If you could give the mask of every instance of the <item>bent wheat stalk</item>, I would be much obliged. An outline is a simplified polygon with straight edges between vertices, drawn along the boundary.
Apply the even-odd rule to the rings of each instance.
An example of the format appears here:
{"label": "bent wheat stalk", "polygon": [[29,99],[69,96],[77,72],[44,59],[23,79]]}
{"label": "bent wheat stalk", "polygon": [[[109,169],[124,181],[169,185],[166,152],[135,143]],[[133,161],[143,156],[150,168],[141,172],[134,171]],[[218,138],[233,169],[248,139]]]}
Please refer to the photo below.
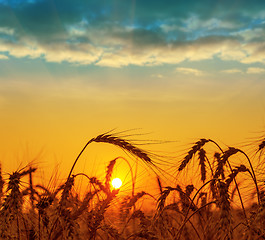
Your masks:
{"label": "bent wheat stalk", "polygon": [[207,139],[200,139],[200,140],[196,142],[186,156],[185,156],[178,169],[178,171],[182,171],[187,165],[196,153],[208,142],[210,141]]}
{"label": "bent wheat stalk", "polygon": [[[241,151],[241,150],[229,147],[229,149],[228,150],[224,152],[222,148],[220,147],[218,143],[211,139],[209,139],[209,142],[211,142],[217,146],[222,153],[223,154],[222,159],[223,157],[222,161],[226,161],[231,172],[231,174],[233,174],[233,170],[231,165],[228,159],[231,155],[236,154],[236,153]],[[238,194],[242,208],[246,223],[248,226],[248,220],[245,209],[243,202],[243,201],[239,188],[238,184],[235,177],[234,176],[233,180],[235,184]],[[221,162],[221,159],[220,160]]]}
{"label": "bent wheat stalk", "polygon": [[240,149],[238,149],[238,152],[242,153],[246,158],[250,166],[250,167],[252,174],[250,174],[254,182],[256,189],[257,193],[258,203],[260,206],[260,192],[259,190],[257,181],[255,172],[252,164],[251,161],[246,153]]}
{"label": "bent wheat stalk", "polygon": [[68,180],[69,179],[76,164],[78,160],[84,151],[90,143],[95,142],[108,143],[119,147],[137,157],[143,160],[145,163],[153,165],[153,163],[151,159],[145,151],[137,147],[136,147],[129,142],[125,140],[118,137],[114,136],[110,134],[101,134],[96,137],[89,140],[78,155],[73,164],[69,174],[68,176]]}
{"label": "bent wheat stalk", "polygon": [[204,208],[212,204],[216,204],[216,200],[214,200],[212,201],[207,203],[202,206],[192,213],[189,217],[185,217],[185,218],[177,233],[175,238],[173,239],[179,240],[181,236],[182,231],[185,225],[189,220],[190,222],[191,217],[192,217]]}

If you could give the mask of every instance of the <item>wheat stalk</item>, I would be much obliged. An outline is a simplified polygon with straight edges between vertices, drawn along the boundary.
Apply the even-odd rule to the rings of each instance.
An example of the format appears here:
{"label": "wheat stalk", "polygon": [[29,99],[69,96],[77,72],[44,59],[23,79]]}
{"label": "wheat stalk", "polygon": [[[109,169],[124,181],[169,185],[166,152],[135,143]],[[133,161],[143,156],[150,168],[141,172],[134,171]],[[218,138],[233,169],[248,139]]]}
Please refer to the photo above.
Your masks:
{"label": "wheat stalk", "polygon": [[190,204],[185,214],[185,217],[182,224],[181,223],[181,227],[179,229],[177,235],[179,237],[174,239],[179,239],[182,233],[182,230],[185,225],[187,221],[189,221],[190,218],[201,209],[202,209],[207,206],[215,202],[216,201],[213,201],[209,203],[207,203],[199,208],[199,209],[197,208],[190,216],[190,217],[188,217],[189,211],[192,207],[192,205],[196,205],[194,203],[194,201],[196,197],[206,185],[210,184],[211,187],[213,181],[214,183],[216,180],[217,179],[212,179],[208,181],[201,186],[194,195],[192,199],[190,199]]}
{"label": "wheat stalk", "polygon": [[68,197],[70,196],[71,190],[74,185],[74,182],[75,176],[71,176],[71,177],[67,179],[65,183],[59,188],[63,190],[59,204],[56,209],[57,214],[56,212],[57,217],[52,225],[51,229],[49,233],[49,239],[53,239],[54,240],[58,238],[62,230],[60,229],[66,230],[64,231],[63,232],[63,236],[67,238],[72,239],[73,237],[74,230],[76,227],[75,223],[72,220],[70,216],[70,212],[68,208],[69,202]]}
{"label": "wheat stalk", "polygon": [[[217,185],[218,187],[219,193],[218,200],[217,202],[220,209],[220,215],[219,230],[220,230],[224,232],[229,231],[229,239],[232,239],[232,230],[231,225],[232,219],[231,214],[230,197],[228,191],[228,184],[224,182],[219,180]],[[221,239],[221,235],[219,235],[219,239]]]}
{"label": "wheat stalk", "polygon": [[125,140],[115,136],[108,134],[101,134],[95,138],[91,139],[91,141],[96,142],[100,142],[109,143],[117,146],[127,151],[143,160],[147,163],[152,163],[152,161],[151,159],[146,152],[141,149],[137,147],[136,147],[129,142]]}
{"label": "wheat stalk", "polygon": [[265,139],[259,144],[258,148],[259,146],[258,151],[262,151],[265,147]]}
{"label": "wheat stalk", "polygon": [[[232,147],[229,147],[229,149],[225,151],[221,157],[222,158],[217,158],[217,163],[218,163],[214,176],[214,178],[219,178],[220,174],[221,175],[223,179],[224,177],[224,169],[223,169],[228,160],[229,157],[237,153],[238,151],[239,150]],[[218,156],[217,154],[216,156]]]}
{"label": "wheat stalk", "polygon": [[89,203],[93,198],[98,191],[97,189],[96,191],[92,192],[87,192],[79,208],[72,214],[72,218],[75,220],[76,219],[88,208],[89,204]]}
{"label": "wheat stalk", "polygon": [[107,194],[109,193],[109,189],[104,186],[100,180],[99,181],[96,177],[93,177],[89,178],[90,182],[94,187],[95,185],[99,187],[99,189]]}
{"label": "wheat stalk", "polygon": [[91,212],[92,216],[91,221],[89,224],[89,231],[90,239],[94,239],[96,237],[96,233],[101,223],[104,219],[104,214],[110,205],[112,201],[116,196],[119,191],[120,190],[114,190],[106,196],[108,197],[102,201],[100,201],[95,209]]}
{"label": "wheat stalk", "polygon": [[205,145],[205,143],[209,142],[210,141],[206,139],[200,139],[200,140],[196,142],[192,148],[184,158],[184,159],[181,163],[178,169],[178,171],[182,171],[190,161],[195,154]]}
{"label": "wheat stalk", "polygon": [[67,200],[70,194],[71,190],[74,185],[75,176],[73,176],[68,179],[67,180],[63,185],[62,187],[63,191],[61,197],[61,199],[59,205],[61,207],[65,207],[67,203]]}
{"label": "wheat stalk", "polygon": [[240,149],[236,149],[239,150],[237,151],[243,154],[246,158],[249,164],[251,171],[251,172],[249,171],[250,174],[254,182],[256,189],[257,196],[258,200],[258,204],[260,205],[260,193],[257,181],[255,172],[252,164],[251,161],[246,153]]}
{"label": "wheat stalk", "polygon": [[162,184],[159,176],[157,174],[157,177],[156,177],[159,188],[160,194],[162,194],[163,190]]}
{"label": "wheat stalk", "polygon": [[3,203],[2,208],[0,212],[0,214],[3,218],[5,224],[2,223],[0,229],[0,238],[1,236],[4,240],[5,239],[9,238],[8,229],[12,223],[16,220],[17,239],[20,239],[20,234],[19,221],[18,217],[20,212],[22,208],[23,198],[20,188],[20,179],[22,175],[19,171],[16,171],[12,173],[14,174],[10,174],[8,183],[7,190],[9,193],[5,199]]}
{"label": "wheat stalk", "polygon": [[165,191],[164,189],[163,191],[159,198],[157,202],[158,203],[157,208],[157,212],[160,213],[161,213],[161,212],[163,209],[165,205],[166,198],[167,198],[171,191],[175,190],[174,188],[170,187],[165,187]]}
{"label": "wheat stalk", "polygon": [[204,149],[200,149],[199,152],[199,162],[201,173],[201,181],[204,183],[206,179],[206,163],[205,165],[206,159],[206,153]]}
{"label": "wheat stalk", "polygon": [[135,206],[136,202],[145,195],[147,194],[147,193],[143,191],[138,193],[134,196],[132,197],[131,197],[129,201],[126,205],[126,207],[130,209],[131,208],[134,206]]}
{"label": "wheat stalk", "polygon": [[140,223],[141,229],[146,229],[151,225],[151,221],[145,217],[145,216],[144,212],[139,209],[139,210],[134,211],[131,217],[132,219],[137,218],[141,219],[140,220]]}
{"label": "wheat stalk", "polygon": [[135,239],[139,239],[140,237],[140,239],[153,240],[159,240],[155,235],[154,237],[153,233],[147,231],[143,231],[144,230],[140,231],[141,232],[131,234],[127,239],[127,240],[131,238]]}
{"label": "wheat stalk", "polygon": [[137,157],[141,159],[146,163],[149,164],[154,165],[153,161],[151,159],[145,151],[135,146],[128,141],[110,134],[101,134],[96,137],[89,140],[83,148],[75,160],[68,176],[69,179],[75,166],[78,160],[88,145],[93,142],[104,143],[108,143],[119,147]]}
{"label": "wheat stalk", "polygon": [[[112,239],[119,240],[124,240],[124,239],[121,235],[117,229],[110,225],[106,224],[105,224],[99,228],[101,229],[101,230],[106,233],[112,237]],[[110,237],[106,238],[109,239],[109,238]]]}
{"label": "wheat stalk", "polygon": [[[143,192],[138,192],[136,195],[132,196],[128,196],[124,198],[120,206],[120,216],[123,222],[126,219],[129,214],[129,211],[134,207],[135,209],[135,205],[138,200],[147,194],[146,192],[142,191]],[[126,229],[124,228],[122,232]]]}
{"label": "wheat stalk", "polygon": [[192,202],[190,196],[194,189],[194,186],[192,185],[187,185],[186,188],[185,192],[183,191],[179,185],[178,184],[175,190],[179,193],[180,201],[182,208],[183,213],[184,213],[190,209],[194,211],[197,209],[196,205]]}
{"label": "wheat stalk", "polygon": [[[212,201],[210,202],[209,202],[202,206],[196,210],[188,217],[187,212],[186,214],[183,222],[178,230],[178,231],[175,238],[173,239],[179,240],[181,236],[182,232],[185,227],[186,223],[190,221],[190,220],[193,216],[201,211],[208,206],[212,204],[216,204],[216,201]],[[196,230],[196,232],[199,239],[201,239],[199,235]],[[208,183],[207,181],[206,185]]]}
{"label": "wheat stalk", "polygon": [[257,229],[260,235],[262,232],[264,236],[265,230],[264,232],[265,226],[265,193],[264,191],[261,191],[260,194],[260,205],[257,210],[253,215],[254,215],[252,220],[251,223],[251,227],[255,228],[251,230],[253,230]]}
{"label": "wheat stalk", "polygon": [[233,180],[234,180],[238,173],[243,172],[248,172],[246,171],[250,172],[249,171],[246,167],[245,165],[241,165],[232,170],[232,172],[225,181],[228,187],[229,187],[229,186]]}
{"label": "wheat stalk", "polygon": [[0,206],[2,202],[3,190],[5,182],[3,179],[2,175],[2,171],[1,164],[0,162]]}
{"label": "wheat stalk", "polygon": [[105,179],[105,188],[109,190],[110,188],[110,182],[114,166],[116,162],[116,159],[118,158],[113,159],[115,160],[110,161],[108,167],[107,165],[107,169]]}

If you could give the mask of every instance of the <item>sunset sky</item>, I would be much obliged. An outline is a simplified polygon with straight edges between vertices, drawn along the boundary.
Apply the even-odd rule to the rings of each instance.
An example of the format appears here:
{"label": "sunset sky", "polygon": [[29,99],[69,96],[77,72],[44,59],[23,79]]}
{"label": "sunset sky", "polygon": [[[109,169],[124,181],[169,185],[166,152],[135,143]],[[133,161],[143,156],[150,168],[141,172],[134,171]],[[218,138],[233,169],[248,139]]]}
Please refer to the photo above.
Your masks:
{"label": "sunset sky", "polygon": [[21,161],[29,161],[42,151],[43,157],[39,162],[46,163],[64,162],[67,172],[72,162],[87,140],[109,130],[115,128],[119,131],[138,128],[137,133],[149,133],[145,139],[175,140],[183,144],[194,142],[200,137],[211,138],[229,144],[242,142],[251,137],[260,136],[265,127],[265,0],[209,0],[167,1],[143,0],[0,0],[0,130],[1,134],[0,147],[1,162],[6,169],[17,169]]}

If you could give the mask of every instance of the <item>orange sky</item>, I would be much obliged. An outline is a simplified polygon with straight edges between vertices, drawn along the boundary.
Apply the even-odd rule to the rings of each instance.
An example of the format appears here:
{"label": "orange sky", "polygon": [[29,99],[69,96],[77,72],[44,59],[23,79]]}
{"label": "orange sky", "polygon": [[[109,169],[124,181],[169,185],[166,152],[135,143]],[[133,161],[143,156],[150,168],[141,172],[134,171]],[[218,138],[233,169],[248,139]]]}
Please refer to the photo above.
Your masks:
{"label": "orange sky", "polygon": [[[9,1],[0,0],[0,101],[1,123],[0,158],[5,172],[12,172],[34,159],[47,176],[58,163],[62,178],[67,175],[75,158],[87,141],[93,137],[113,129],[118,132],[133,129],[139,129],[129,133],[146,135],[132,137],[148,140],[175,141],[176,143],[146,146],[154,151],[168,151],[172,156],[177,156],[200,138],[211,138],[219,142],[230,146],[244,142],[263,134],[265,122],[265,86],[264,29],[265,25],[264,2],[259,1],[255,4],[242,0],[228,5],[222,1],[205,1],[204,9],[197,0],[192,4],[171,2],[170,8],[159,1],[129,1],[130,8],[121,1],[106,1],[102,2],[84,1],[67,1],[62,5],[60,1],[53,0]],[[102,175],[109,161],[121,154],[115,147],[104,147],[99,144],[92,144],[78,164],[76,171],[85,171],[89,174]]]}
{"label": "orange sky", "polygon": [[[77,83],[74,79],[64,83],[48,82],[42,81],[34,83],[34,79],[19,79],[19,84],[10,80],[5,87],[6,95],[1,106],[1,130],[2,138],[0,147],[3,164],[5,169],[16,169],[21,161],[26,162],[34,158],[39,152],[43,150],[43,158],[40,162],[48,162],[52,165],[56,162],[69,166],[88,139],[115,128],[120,131],[139,128],[135,133],[151,133],[146,136],[139,136],[140,139],[155,140],[171,140],[183,145],[191,143],[202,137],[215,139],[229,145],[237,144],[245,141],[250,137],[259,137],[264,125],[264,111],[262,103],[263,97],[259,88],[243,81],[240,87],[232,83],[228,86],[223,86],[229,83],[211,86],[209,90],[203,88],[208,82],[198,84],[194,87],[189,83],[183,87],[184,91],[164,86],[152,86],[152,92],[148,87],[141,89],[126,89],[126,94],[123,94],[124,89],[109,89],[105,92],[99,87],[95,87],[92,91],[87,85],[81,81]],[[154,146],[156,150],[164,149],[164,146]],[[179,91],[178,96],[173,95],[174,90]],[[167,88],[166,92],[160,92],[161,88]],[[175,148],[172,144],[167,148]]]}

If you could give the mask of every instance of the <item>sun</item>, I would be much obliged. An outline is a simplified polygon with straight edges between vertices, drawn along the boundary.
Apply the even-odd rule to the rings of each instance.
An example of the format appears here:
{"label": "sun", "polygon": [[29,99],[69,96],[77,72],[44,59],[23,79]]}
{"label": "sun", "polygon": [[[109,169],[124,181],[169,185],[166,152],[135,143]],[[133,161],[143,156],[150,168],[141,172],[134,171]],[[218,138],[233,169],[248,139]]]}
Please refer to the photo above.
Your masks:
{"label": "sun", "polygon": [[121,179],[117,178],[114,178],[112,181],[112,185],[114,189],[119,189],[121,187],[122,183]]}

